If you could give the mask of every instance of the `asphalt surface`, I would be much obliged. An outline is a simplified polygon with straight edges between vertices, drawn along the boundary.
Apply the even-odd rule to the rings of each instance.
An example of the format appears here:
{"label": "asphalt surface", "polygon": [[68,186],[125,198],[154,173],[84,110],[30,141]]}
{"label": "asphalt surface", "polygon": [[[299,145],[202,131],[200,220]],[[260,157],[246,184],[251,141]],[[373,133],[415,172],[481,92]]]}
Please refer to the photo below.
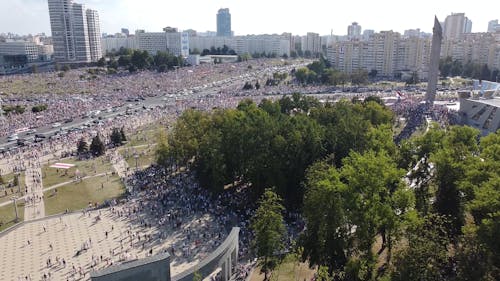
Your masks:
{"label": "asphalt surface", "polygon": [[[44,126],[35,128],[29,127],[37,132],[30,131],[22,132],[17,133],[18,140],[9,139],[10,136],[0,137],[0,152],[14,149],[19,146],[22,146],[22,141],[28,145],[36,141],[45,141],[54,136],[60,134],[64,134],[72,130],[81,130],[98,126],[100,121],[104,121],[117,116],[127,116],[145,110],[160,106],[175,106],[176,102],[182,100],[196,100],[200,98],[218,94],[221,89],[238,85],[242,87],[245,82],[263,78],[275,72],[289,72],[295,67],[305,65],[305,63],[292,65],[270,67],[263,70],[253,71],[244,74],[218,81],[214,81],[203,86],[180,90],[177,94],[164,95],[151,97],[138,97],[132,100],[128,100],[123,106],[105,109],[101,109],[100,113],[88,112],[86,117],[75,116],[70,120],[65,120],[59,121],[60,125],[48,124]],[[46,138],[35,140],[35,135],[44,135]]]}

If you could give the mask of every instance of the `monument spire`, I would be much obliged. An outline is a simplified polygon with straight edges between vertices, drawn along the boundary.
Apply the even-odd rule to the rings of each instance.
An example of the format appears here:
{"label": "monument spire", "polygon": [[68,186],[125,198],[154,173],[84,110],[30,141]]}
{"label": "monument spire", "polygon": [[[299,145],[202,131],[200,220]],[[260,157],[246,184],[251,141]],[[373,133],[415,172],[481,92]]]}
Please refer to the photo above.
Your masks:
{"label": "monument spire", "polygon": [[439,72],[439,64],[441,47],[442,39],[442,28],[440,23],[436,15],[435,18],[433,32],[430,60],[429,67],[428,82],[426,94],[426,104],[432,105],[435,99],[437,85]]}

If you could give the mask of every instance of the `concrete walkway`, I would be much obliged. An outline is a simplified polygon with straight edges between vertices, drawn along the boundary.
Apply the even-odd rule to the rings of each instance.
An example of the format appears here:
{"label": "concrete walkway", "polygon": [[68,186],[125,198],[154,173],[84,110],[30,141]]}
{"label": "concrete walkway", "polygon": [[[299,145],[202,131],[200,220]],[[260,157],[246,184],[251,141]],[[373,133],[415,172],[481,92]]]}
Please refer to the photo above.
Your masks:
{"label": "concrete walkway", "polygon": [[27,192],[25,196],[25,201],[24,220],[27,221],[45,217],[45,208],[43,198],[43,187],[40,162],[35,161],[33,162],[27,162],[25,174],[25,183]]}
{"label": "concrete walkway", "polygon": [[110,151],[111,157],[111,162],[115,170],[120,178],[124,178],[128,176],[130,172],[128,163],[126,161],[118,151],[117,149],[116,149],[111,152]]}

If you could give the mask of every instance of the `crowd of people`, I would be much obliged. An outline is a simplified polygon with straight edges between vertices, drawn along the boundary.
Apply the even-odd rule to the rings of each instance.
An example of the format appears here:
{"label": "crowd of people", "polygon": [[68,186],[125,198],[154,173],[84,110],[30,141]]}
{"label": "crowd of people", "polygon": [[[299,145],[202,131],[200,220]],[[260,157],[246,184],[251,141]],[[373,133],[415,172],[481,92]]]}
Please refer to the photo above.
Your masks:
{"label": "crowd of people", "polygon": [[[128,116],[119,116],[113,119],[104,120],[99,124],[83,130],[74,131],[11,151],[0,152],[0,174],[23,170],[26,161],[56,158],[71,154],[75,151],[77,142],[82,138],[89,140],[98,133],[107,140],[113,128],[124,128],[128,135],[133,135],[146,125],[161,122],[165,127],[189,107],[207,111],[216,108],[234,107],[243,99],[250,98],[258,102],[263,98],[275,98],[296,92],[307,93],[319,93],[325,90],[324,86],[301,86],[290,83],[283,83],[276,86],[242,90],[242,81],[263,79],[276,71],[275,62],[255,59],[252,63],[204,65],[193,68],[183,68],[167,73],[142,72],[135,74],[123,74],[100,76],[89,79],[83,70],[71,71],[62,77],[55,73],[39,74],[34,77],[47,82],[41,92],[12,94],[5,90],[7,85],[34,78],[23,75],[0,78],[0,94],[2,105],[20,105],[28,108],[42,103],[48,106],[45,111],[34,113],[30,109],[21,114],[10,114],[0,121],[0,136],[4,136],[24,127],[38,127],[73,118],[85,116],[92,110],[103,110],[124,105],[129,99],[176,94],[177,98],[172,103],[163,105]],[[163,251],[170,252],[172,265],[195,263],[204,258],[222,243],[233,226],[240,226],[239,255],[245,262],[237,268],[235,275],[241,280],[247,277],[253,261],[250,245],[251,238],[250,221],[256,206],[247,202],[249,187],[239,186],[218,195],[210,194],[207,190],[200,187],[194,174],[188,170],[176,173],[170,173],[153,165],[146,169],[131,174],[125,180],[130,193],[125,200],[111,203],[106,212],[118,220],[127,219],[137,226],[136,230],[115,230],[112,226],[105,234],[106,239],[112,232],[120,241],[120,249],[98,256],[92,256],[87,269],[72,266],[71,277],[86,277],[89,271],[105,268],[116,263],[139,258],[133,249],[139,249],[147,256]],[[442,107],[434,109],[424,106],[417,100],[398,101],[392,106],[396,114],[406,118],[408,124],[399,137],[406,138],[422,121],[422,117],[430,111],[434,117],[444,119],[448,112]],[[289,237],[296,237],[304,225],[298,214],[289,213],[286,217]],[[51,280],[51,271],[71,264],[70,258],[55,257],[55,262],[51,259],[47,260],[47,272],[43,273],[42,280]],[[213,95],[194,95],[190,89],[197,88],[213,88]],[[75,254],[81,253],[93,246],[89,238],[79,249],[75,249]],[[84,217],[95,215],[96,224],[103,214],[98,210],[84,213]],[[220,84],[215,82],[231,78],[241,79]],[[383,98],[391,93],[370,93]],[[350,94],[349,97],[366,97],[366,94]],[[289,71],[292,66],[279,70]],[[28,198],[28,200],[40,200],[40,198]]]}

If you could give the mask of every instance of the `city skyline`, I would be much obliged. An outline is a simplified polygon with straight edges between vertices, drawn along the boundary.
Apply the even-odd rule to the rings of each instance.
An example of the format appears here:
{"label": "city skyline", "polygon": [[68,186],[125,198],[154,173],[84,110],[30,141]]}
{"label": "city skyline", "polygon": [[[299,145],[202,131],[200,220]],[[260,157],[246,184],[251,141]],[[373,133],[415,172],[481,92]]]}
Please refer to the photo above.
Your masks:
{"label": "city skyline", "polygon": [[[179,2],[167,3],[157,0],[80,0],[79,2],[98,11],[101,19],[101,32],[111,34],[119,32],[122,27],[129,28],[132,34],[136,29],[144,29],[150,31],[159,31],[166,26],[173,26],[182,30],[193,29],[201,32],[216,30],[216,15],[219,8],[229,8],[232,15],[232,29],[236,35],[257,34],[268,34],[288,32],[301,35],[311,32],[327,35],[332,31],[336,35],[346,35],[348,25],[355,21],[364,29],[372,29],[376,31],[391,30],[402,33],[406,30],[419,28],[424,32],[431,32],[434,14],[442,22],[449,14],[463,12],[472,22],[472,32],[486,32],[489,21],[499,17],[495,9],[484,9],[492,5],[490,1],[480,0],[473,5],[448,1],[421,1],[415,7],[401,6],[400,2],[392,0],[374,2],[361,0],[354,3],[334,4],[316,0],[308,1],[308,5],[294,5],[286,6],[280,3],[259,0],[237,3],[228,0],[204,1],[197,1],[187,8]],[[0,33],[34,34],[41,33],[51,34],[47,0],[17,0],[0,2]],[[180,11],[175,14],[169,11]]]}

